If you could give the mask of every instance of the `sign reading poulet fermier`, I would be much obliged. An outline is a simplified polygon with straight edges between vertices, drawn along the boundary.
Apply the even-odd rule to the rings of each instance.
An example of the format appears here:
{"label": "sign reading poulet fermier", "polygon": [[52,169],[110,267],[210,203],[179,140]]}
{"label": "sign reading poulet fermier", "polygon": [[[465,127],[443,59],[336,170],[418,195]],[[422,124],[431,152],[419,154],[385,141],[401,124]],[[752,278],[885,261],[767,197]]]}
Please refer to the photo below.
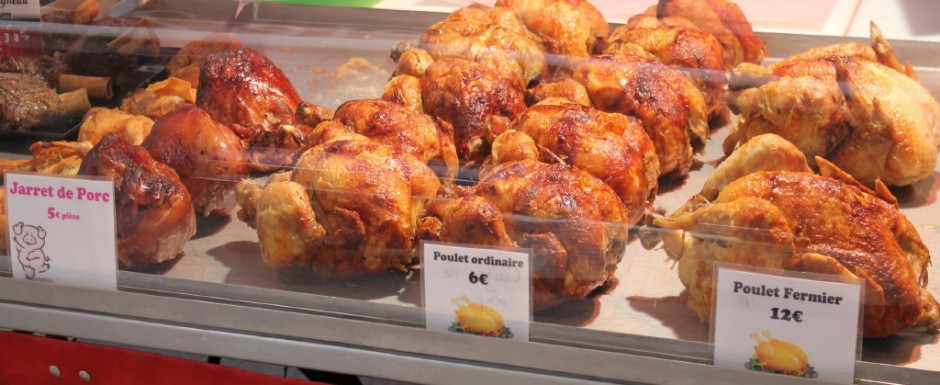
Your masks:
{"label": "sign reading poulet fermier", "polygon": [[[0,57],[11,57],[34,56],[42,55],[43,41],[39,23],[40,19],[40,0],[0,0],[0,34]],[[12,23],[15,21],[24,23]]]}
{"label": "sign reading poulet fermier", "polygon": [[716,366],[728,368],[786,375],[818,380],[822,382],[850,384],[854,382],[854,370],[860,344],[862,286],[859,281],[835,280],[831,277],[813,274],[763,271],[755,272],[724,265],[716,268],[715,305],[713,328]]}
{"label": "sign reading poulet fermier", "polygon": [[529,254],[527,250],[479,247],[428,242],[421,242],[422,285],[427,329],[435,331],[486,336],[521,341],[528,341],[532,310]]}
{"label": "sign reading poulet fermier", "polygon": [[14,278],[73,286],[110,290],[117,290],[117,272],[114,185],[112,180],[99,177],[66,177],[7,171],[4,175],[8,220],[8,246]]}

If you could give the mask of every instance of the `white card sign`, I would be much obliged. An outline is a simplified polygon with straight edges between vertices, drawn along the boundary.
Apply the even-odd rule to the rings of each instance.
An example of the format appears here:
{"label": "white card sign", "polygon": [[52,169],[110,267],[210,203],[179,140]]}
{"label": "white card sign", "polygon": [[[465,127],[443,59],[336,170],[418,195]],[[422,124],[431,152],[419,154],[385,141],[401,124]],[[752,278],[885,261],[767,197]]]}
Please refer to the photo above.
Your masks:
{"label": "white card sign", "polygon": [[422,278],[427,329],[437,331],[488,336],[528,342],[530,321],[532,315],[529,254],[525,251],[514,249],[485,248],[428,242],[422,242]]}
{"label": "white card sign", "polygon": [[14,278],[50,282],[66,285],[115,290],[117,277],[114,185],[111,179],[49,176],[29,173],[7,172],[5,178],[8,217],[9,249]]}
{"label": "white card sign", "polygon": [[40,20],[40,0],[0,0],[0,20]]}
{"label": "white card sign", "polygon": [[713,329],[716,366],[728,368],[781,374],[814,379],[824,382],[850,384],[854,382],[854,371],[860,339],[860,312],[862,289],[860,284],[739,270],[726,266],[718,266],[716,275]]}

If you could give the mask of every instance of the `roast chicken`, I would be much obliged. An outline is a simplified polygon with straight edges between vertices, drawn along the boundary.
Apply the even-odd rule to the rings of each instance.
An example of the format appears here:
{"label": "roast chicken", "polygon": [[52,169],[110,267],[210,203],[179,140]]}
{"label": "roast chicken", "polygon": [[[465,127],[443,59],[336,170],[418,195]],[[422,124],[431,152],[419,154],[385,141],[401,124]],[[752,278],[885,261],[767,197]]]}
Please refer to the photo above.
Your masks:
{"label": "roast chicken", "polygon": [[150,134],[141,144],[151,155],[154,159],[173,168],[190,194],[196,214],[200,216],[219,215],[228,216],[228,210],[234,207],[234,201],[225,197],[232,192],[236,183],[246,177],[249,171],[248,153],[240,139],[231,129],[215,121],[204,111],[188,103],[178,107],[156,121]]}
{"label": "roast chicken", "polygon": [[408,105],[438,119],[444,130],[453,132],[457,155],[467,169],[478,167],[489,153],[492,137],[507,129],[512,121],[526,109],[524,91],[519,82],[502,76],[481,63],[459,58],[445,58],[432,62],[424,71],[420,79],[409,75],[399,75],[391,79],[385,90],[384,99]]}
{"label": "roast chicken", "polygon": [[540,46],[538,37],[527,29],[520,18],[513,10],[503,7],[490,7],[477,3],[453,11],[442,21],[434,24],[421,35],[419,47],[424,49],[436,60],[451,57],[462,58],[476,62],[507,78],[519,81],[521,87],[543,75],[547,69],[544,53]]}
{"label": "roast chicken", "polygon": [[541,45],[548,57],[548,63],[557,73],[552,76],[564,78],[568,76],[579,59],[587,58],[601,47],[610,32],[610,27],[599,10],[587,1],[581,0],[498,0],[495,7],[508,7],[517,13],[527,28],[539,36]]}
{"label": "roast chicken", "polygon": [[659,18],[685,18],[703,31],[714,35],[724,48],[725,66],[730,67],[743,62],[760,64],[766,53],[765,45],[754,32],[751,25],[737,4],[728,0],[660,0],[655,8],[651,8],[649,14],[653,14],[655,9],[655,16]]}
{"label": "roast chicken", "polygon": [[[654,145],[637,119],[620,114],[603,112],[592,108],[573,103],[565,99],[554,98],[545,100],[531,107],[513,123],[513,129],[532,138],[521,143],[522,149],[529,148],[528,142],[533,142],[548,158],[555,157],[570,165],[587,172],[606,183],[619,196],[627,211],[629,225],[635,224],[645,215],[647,206],[655,197],[659,167]],[[517,141],[506,136],[507,132],[495,139],[493,147],[500,146],[499,151],[495,150],[491,160],[498,163],[507,161],[506,154],[519,152],[511,147],[520,145]]]}
{"label": "roast chicken", "polygon": [[[679,278],[688,290],[688,304],[704,323],[710,319],[713,285],[713,265],[718,261],[758,267],[838,275],[862,280],[865,286],[863,333],[865,337],[882,337],[908,330],[940,328],[940,306],[926,288],[930,257],[914,226],[899,212],[897,201],[884,184],[878,183],[874,191],[867,188],[825,159],[817,158],[820,174],[811,173],[798,149],[781,138],[769,134],[772,138],[758,137],[746,144],[747,154],[733,154],[717,168],[713,177],[724,180],[710,183],[713,200],[699,194],[670,216],[654,219],[654,225],[667,231],[663,236],[664,248],[668,255],[679,262]],[[773,163],[781,158],[780,151],[791,154],[782,156],[788,161]]]}
{"label": "roast chicken", "polygon": [[[637,48],[641,49],[640,54],[644,52],[651,54],[664,64],[684,72],[698,87],[705,98],[709,119],[724,117],[728,114],[724,94],[726,88],[724,50],[719,41],[711,34],[697,29],[680,26],[659,25],[654,27],[646,27],[644,22],[638,21],[636,23],[624,25],[614,30],[604,51],[605,53],[628,52],[637,53]],[[633,21],[641,18],[652,19],[651,24],[658,24],[659,20],[643,15],[633,17]]]}
{"label": "roast chicken", "polygon": [[110,177],[114,179],[118,262],[122,268],[139,269],[177,258],[186,242],[195,234],[196,226],[192,201],[186,188],[174,170],[170,167],[153,159],[144,147],[131,145],[118,134],[109,133],[86,155],[78,171],[79,175]]}
{"label": "roast chicken", "polygon": [[816,156],[824,157],[869,187],[878,179],[891,186],[910,185],[926,178],[934,172],[940,142],[940,105],[930,93],[912,77],[912,70],[899,64],[879,31],[872,26],[872,47],[851,43],[822,47],[792,56],[767,68],[744,66],[736,68],[734,87],[743,90],[732,99],[731,106],[740,114],[724,145],[726,154],[755,135],[775,133],[795,143],[805,154],[811,165]]}
{"label": "roast chicken", "polygon": [[[477,245],[523,247],[532,249],[533,305],[536,310],[549,308],[570,299],[584,298],[611,278],[622,256],[627,241],[629,214],[615,192],[602,181],[586,172],[562,163],[548,164],[529,158],[501,163],[487,170],[478,184],[472,187],[450,185],[442,187],[440,197],[429,203],[428,216],[421,221],[421,238],[430,240]],[[521,147],[531,149],[523,152],[538,157],[535,144],[529,138],[529,144],[509,148],[518,155]],[[493,153],[502,159],[514,159],[514,157]],[[517,140],[526,140],[528,135],[519,133]]]}
{"label": "roast chicken", "polygon": [[260,171],[271,171],[292,164],[296,154],[304,145],[303,138],[312,128],[301,124],[294,124],[296,108],[302,99],[282,71],[267,57],[252,49],[244,49],[224,51],[209,55],[202,64],[196,104],[218,122],[228,126],[249,145],[252,169]]}
{"label": "roast chicken", "polygon": [[709,132],[705,99],[692,82],[681,73],[653,59],[625,53],[615,53],[596,56],[582,64],[576,70],[572,78],[585,87],[595,107],[603,111],[621,113],[639,118],[655,146],[660,167],[659,174],[679,177],[687,174],[692,164],[693,153],[702,151]]}
{"label": "roast chicken", "polygon": [[238,216],[258,231],[259,243],[264,262],[273,269],[284,271],[312,270],[315,275],[326,278],[335,278],[369,274],[381,274],[396,270],[403,271],[415,260],[418,220],[424,215],[426,200],[435,196],[440,184],[434,172],[420,160],[405,152],[354,133],[346,133],[305,151],[290,174],[281,174],[262,189],[249,179],[239,183],[235,195],[242,209]]}
{"label": "roast chicken", "polygon": [[308,146],[312,146],[324,143],[339,133],[351,132],[360,134],[413,156],[427,164],[445,181],[450,181],[456,178],[459,165],[452,132],[446,130],[428,115],[413,110],[401,104],[379,99],[351,100],[340,106],[333,115],[333,121],[318,124],[305,140]]}

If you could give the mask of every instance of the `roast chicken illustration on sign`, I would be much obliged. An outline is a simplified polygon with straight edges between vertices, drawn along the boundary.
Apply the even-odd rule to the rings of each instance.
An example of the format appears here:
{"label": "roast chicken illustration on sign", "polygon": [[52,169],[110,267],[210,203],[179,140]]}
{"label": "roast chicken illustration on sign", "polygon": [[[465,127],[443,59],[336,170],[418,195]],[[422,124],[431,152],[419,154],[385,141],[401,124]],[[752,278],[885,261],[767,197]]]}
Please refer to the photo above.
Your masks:
{"label": "roast chicken illustration on sign", "polygon": [[46,255],[42,248],[45,246],[46,231],[41,227],[37,226],[26,225],[22,222],[19,222],[13,226],[14,241],[17,252],[17,257],[28,279],[34,279],[37,274],[47,271],[50,267],[50,257]]}
{"label": "roast chicken illustration on sign", "polygon": [[807,378],[815,378],[819,375],[808,362],[808,356],[800,347],[792,343],[773,338],[768,330],[759,333],[754,333],[750,336],[758,343],[754,348],[755,352],[746,365],[749,370],[775,373]]}
{"label": "roast chicken illustration on sign", "polygon": [[466,295],[451,301],[458,307],[455,312],[456,316],[449,330],[456,333],[471,334],[503,338],[512,338],[513,334],[505,324],[502,315],[496,310],[491,307],[473,302]]}

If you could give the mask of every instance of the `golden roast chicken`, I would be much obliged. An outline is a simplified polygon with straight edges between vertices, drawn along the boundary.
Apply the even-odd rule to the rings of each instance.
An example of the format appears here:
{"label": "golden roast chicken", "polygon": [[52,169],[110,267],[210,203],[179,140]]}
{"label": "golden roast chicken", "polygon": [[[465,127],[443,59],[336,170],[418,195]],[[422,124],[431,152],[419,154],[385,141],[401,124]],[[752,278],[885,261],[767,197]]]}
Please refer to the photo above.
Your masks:
{"label": "golden roast chicken", "polygon": [[[479,184],[471,187],[451,185],[442,188],[438,198],[428,202],[428,216],[421,221],[420,237],[427,240],[482,245],[532,248],[533,304],[535,309],[545,309],[570,299],[584,298],[609,280],[622,257],[627,241],[629,214],[615,191],[601,180],[584,171],[563,163],[547,163],[538,161],[538,148],[528,135],[510,130],[501,136],[507,143],[494,146],[495,156],[506,161],[483,170]],[[515,155],[500,154],[504,150]]]}
{"label": "golden roast chicken", "polygon": [[816,48],[794,55],[766,68],[746,64],[736,67],[732,87],[744,90],[733,96],[730,105],[739,115],[724,145],[726,153],[755,136],[765,133],[775,133],[794,143],[805,153],[808,162],[812,165],[816,156],[824,157],[866,185],[873,186],[877,179],[891,186],[907,186],[929,177],[935,168],[940,140],[940,103],[918,82],[911,66],[902,66],[894,56],[890,46],[873,24],[871,47],[856,43],[846,43]]}
{"label": "golden roast chicken", "polygon": [[749,266],[838,275],[860,279],[865,285],[863,333],[865,337],[882,337],[907,330],[940,328],[940,306],[926,288],[930,256],[913,225],[899,212],[897,201],[884,184],[877,182],[874,190],[865,187],[836,166],[821,158],[817,158],[820,174],[811,172],[800,151],[793,145],[776,135],[767,134],[754,138],[729,156],[710,177],[702,194],[691,198],[687,204],[668,216],[656,218],[653,223],[662,230],[663,248],[671,258],[678,260],[679,278],[688,290],[687,302],[703,322],[710,319],[713,285],[712,271],[715,262],[727,262]]}

